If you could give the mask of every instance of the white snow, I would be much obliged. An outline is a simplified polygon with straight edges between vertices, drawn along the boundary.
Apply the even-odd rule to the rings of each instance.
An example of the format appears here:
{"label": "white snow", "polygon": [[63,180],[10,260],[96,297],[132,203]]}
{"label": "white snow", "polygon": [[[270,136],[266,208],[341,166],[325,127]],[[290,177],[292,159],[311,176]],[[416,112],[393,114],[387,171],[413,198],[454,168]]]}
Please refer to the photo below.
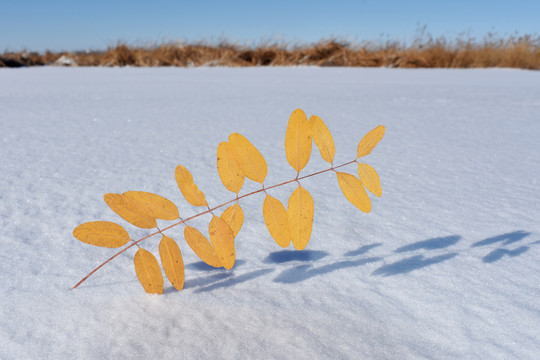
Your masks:
{"label": "white snow", "polygon": [[[272,359],[540,359],[540,72],[499,69],[467,70],[414,70],[327,68],[49,68],[0,69],[0,359],[170,359],[177,358]],[[336,141],[336,165],[353,159],[361,137],[380,123],[386,126],[386,137],[365,160],[380,173],[383,191],[382,198],[373,197],[373,211],[366,215],[347,202],[331,172],[304,180],[303,185],[315,199],[315,218],[312,238],[305,251],[282,250],[271,238],[262,219],[262,194],[241,201],[247,219],[236,240],[237,264],[232,271],[213,269],[200,262],[184,241],[181,226],[167,233],[179,242],[186,265],[186,289],[177,293],[168,282],[163,296],[145,294],[133,269],[134,247],[99,271],[73,292],[69,288],[116,251],[83,244],[72,237],[72,230],[84,221],[103,220],[119,222],[137,239],[148,233],[123,222],[102,200],[103,193],[136,190],[155,192],[176,202],[184,218],[199,211],[183,200],[173,177],[176,164],[187,166],[212,207],[234,197],[221,185],[216,169],[215,148],[233,132],[244,134],[265,156],[269,169],[266,186],[290,179],[296,175],[285,159],[284,138],[289,114],[298,107],[323,118]],[[304,174],[327,168],[315,147]],[[285,203],[296,185],[291,184],[269,192]],[[158,237],[141,243],[157,255]],[[206,233],[208,216],[191,223]],[[259,185],[247,182],[242,193],[258,189]],[[354,174],[354,165],[345,169]]]}

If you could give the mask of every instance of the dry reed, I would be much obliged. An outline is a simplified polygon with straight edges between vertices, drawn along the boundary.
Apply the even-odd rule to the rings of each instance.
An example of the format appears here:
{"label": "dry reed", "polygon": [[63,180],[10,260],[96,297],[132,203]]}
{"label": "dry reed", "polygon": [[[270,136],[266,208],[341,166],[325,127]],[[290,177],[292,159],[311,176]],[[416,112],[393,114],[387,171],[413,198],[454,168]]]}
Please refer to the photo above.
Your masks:
{"label": "dry reed", "polygon": [[450,41],[443,38],[434,39],[428,36],[407,45],[391,42],[383,44],[353,44],[335,39],[323,40],[315,44],[303,46],[291,46],[287,44],[267,43],[256,46],[245,46],[224,42],[214,45],[203,43],[191,43],[185,44],[169,43],[147,46],[132,46],[122,43],[103,51],[45,53],[41,54],[34,52],[3,53],[0,57],[0,67],[36,66],[43,65],[114,66],[140,66],[144,67],[165,66],[190,67],[195,66],[295,66],[300,65],[323,66],[429,68],[473,68],[502,67],[540,70],[540,36],[527,36],[511,36],[504,39],[489,36],[478,42],[473,39],[461,39]]}

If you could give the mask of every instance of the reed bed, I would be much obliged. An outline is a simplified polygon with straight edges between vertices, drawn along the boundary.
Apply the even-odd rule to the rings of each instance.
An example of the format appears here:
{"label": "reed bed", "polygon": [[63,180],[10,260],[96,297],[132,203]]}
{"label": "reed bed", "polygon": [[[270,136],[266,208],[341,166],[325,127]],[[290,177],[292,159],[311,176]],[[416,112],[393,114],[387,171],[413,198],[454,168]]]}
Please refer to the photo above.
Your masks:
{"label": "reed bed", "polygon": [[530,35],[499,38],[490,35],[479,41],[468,39],[448,40],[444,38],[424,38],[407,45],[394,42],[357,44],[336,39],[323,40],[311,45],[294,45],[283,43],[266,43],[254,46],[248,46],[225,42],[210,44],[202,42],[194,43],[167,43],[143,46],[131,45],[120,43],[103,51],[63,52],[50,52],[40,53],[28,51],[14,52],[5,52],[0,55],[0,67],[40,66],[47,65],[88,66],[131,66],[144,67],[173,66],[182,67],[215,66],[243,67],[250,66],[326,66],[373,67],[420,68],[477,68],[500,67],[540,70],[540,37]]}

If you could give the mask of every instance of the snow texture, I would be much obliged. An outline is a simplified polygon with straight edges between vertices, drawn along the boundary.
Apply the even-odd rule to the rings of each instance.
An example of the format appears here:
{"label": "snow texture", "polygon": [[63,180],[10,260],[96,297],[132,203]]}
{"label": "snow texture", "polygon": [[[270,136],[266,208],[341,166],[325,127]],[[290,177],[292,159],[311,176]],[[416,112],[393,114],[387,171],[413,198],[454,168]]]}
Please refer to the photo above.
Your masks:
{"label": "snow texture", "polygon": [[[272,359],[539,359],[540,351],[540,72],[500,69],[466,70],[414,70],[327,68],[59,68],[0,69],[0,228],[0,359],[171,359],[175,358]],[[290,179],[296,175],[285,159],[284,138],[289,114],[298,107],[323,118],[336,141],[336,165],[354,159],[361,136],[379,124],[386,125],[386,137],[365,160],[380,173],[383,191],[382,198],[373,197],[373,212],[364,215],[345,199],[332,172],[307,179],[302,183],[315,199],[315,219],[311,241],[303,252],[279,248],[270,237],[262,217],[262,194],[241,201],[247,218],[236,240],[237,262],[232,271],[211,268],[200,262],[184,241],[182,226],[167,232],[180,243],[186,265],[186,289],[177,293],[165,279],[165,295],[146,295],[135,275],[133,264],[134,247],[103,268],[73,292],[69,288],[116,251],[83,244],[72,237],[72,230],[84,221],[103,220],[119,222],[137,239],[148,233],[123,222],[102,200],[103,193],[136,190],[155,192],[176,202],[184,218],[201,211],[183,201],[173,175],[177,163],[188,167],[211,207],[234,198],[221,184],[216,169],[216,146],[233,132],[244,134],[265,156],[269,169],[266,186]],[[328,167],[315,148],[303,175]],[[285,203],[296,185],[292,184],[269,191]],[[158,237],[142,242],[142,246],[157,255]],[[206,215],[190,223],[206,233],[209,219]],[[260,187],[247,181],[242,194]],[[344,171],[356,173],[351,165]]]}

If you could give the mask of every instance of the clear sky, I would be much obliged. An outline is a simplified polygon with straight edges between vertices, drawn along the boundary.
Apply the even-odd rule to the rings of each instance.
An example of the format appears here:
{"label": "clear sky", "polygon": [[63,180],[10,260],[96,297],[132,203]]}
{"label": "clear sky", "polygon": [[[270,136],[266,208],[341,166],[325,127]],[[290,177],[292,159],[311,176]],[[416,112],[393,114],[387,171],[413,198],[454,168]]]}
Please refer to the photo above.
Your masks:
{"label": "clear sky", "polygon": [[359,42],[366,40],[388,40],[411,41],[424,25],[432,36],[456,37],[461,33],[468,32],[472,37],[481,38],[490,32],[503,36],[516,33],[540,35],[540,0],[491,1],[457,0],[438,1],[416,0],[393,1],[389,0],[328,1],[310,0],[223,1],[205,0],[178,1],[164,0],[147,1],[130,0],[90,0],[86,1],[68,0],[28,0],[24,1],[3,0],[0,7],[0,52],[27,50],[37,51],[88,50],[105,49],[121,41],[131,44],[144,44],[178,40],[194,41],[201,40],[217,41],[224,38],[244,44],[254,44],[266,40],[311,43],[323,38],[336,37]]}

